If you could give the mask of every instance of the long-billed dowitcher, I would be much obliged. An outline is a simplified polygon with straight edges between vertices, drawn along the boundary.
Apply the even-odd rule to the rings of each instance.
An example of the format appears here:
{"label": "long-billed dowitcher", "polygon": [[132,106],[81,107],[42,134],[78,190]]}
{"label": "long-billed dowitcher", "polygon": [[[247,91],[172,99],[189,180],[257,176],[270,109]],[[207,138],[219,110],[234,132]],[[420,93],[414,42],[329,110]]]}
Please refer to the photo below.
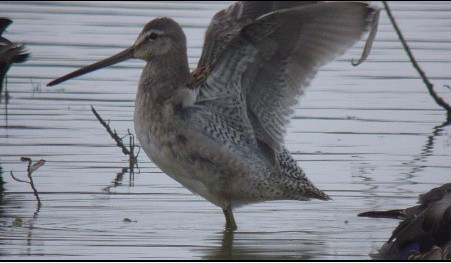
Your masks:
{"label": "long-billed dowitcher", "polygon": [[24,46],[20,44],[16,44],[1,36],[4,31],[12,22],[9,18],[0,18],[0,92],[2,92],[3,86],[3,81],[6,74],[10,67],[14,63],[20,63],[25,62],[28,58],[29,54],[25,52]]}
{"label": "long-billed dowitcher", "polygon": [[428,192],[419,196],[419,205],[403,209],[383,211],[372,211],[359,214],[359,216],[363,216],[379,218],[389,218],[402,219],[387,242],[383,245],[379,252],[375,257],[392,260],[405,260],[409,259],[420,260],[440,260],[451,259],[451,183],[447,183]]}
{"label": "long-billed dowitcher", "polygon": [[186,37],[179,24],[169,18],[156,18],[147,24],[131,47],[111,57],[73,72],[49,83],[50,86],[95,70],[132,58],[142,59],[147,62],[141,75],[135,103],[134,122],[136,135],[142,147],[150,159],[163,171],[188,189],[223,209],[226,219],[226,229],[237,229],[231,208],[251,203],[273,200],[307,200],[311,198],[326,200],[331,199],[310,182],[284,145],[283,135],[298,97],[320,67],[342,54],[359,40],[368,27],[375,10],[364,3],[326,3],[308,4],[297,2],[237,2],[214,16],[206,32],[204,47],[197,68],[190,74],[187,56]]}

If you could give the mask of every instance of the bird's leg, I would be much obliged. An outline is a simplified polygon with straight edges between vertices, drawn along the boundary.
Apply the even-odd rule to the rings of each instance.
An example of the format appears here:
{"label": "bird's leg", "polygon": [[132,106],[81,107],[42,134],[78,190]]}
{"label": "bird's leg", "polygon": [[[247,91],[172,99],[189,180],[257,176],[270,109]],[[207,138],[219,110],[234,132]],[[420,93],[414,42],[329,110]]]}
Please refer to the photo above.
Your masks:
{"label": "bird's leg", "polygon": [[237,227],[233,214],[232,209],[230,205],[229,206],[228,204],[227,209],[223,209],[224,214],[226,218],[226,226],[225,224],[226,229],[231,230],[236,230],[237,228]]}

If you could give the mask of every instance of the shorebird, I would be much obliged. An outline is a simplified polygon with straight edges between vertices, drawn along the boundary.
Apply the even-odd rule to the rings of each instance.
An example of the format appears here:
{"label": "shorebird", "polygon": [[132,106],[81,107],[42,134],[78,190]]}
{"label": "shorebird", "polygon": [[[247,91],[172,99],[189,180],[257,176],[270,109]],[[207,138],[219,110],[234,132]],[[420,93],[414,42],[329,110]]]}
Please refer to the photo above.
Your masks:
{"label": "shorebird", "polygon": [[206,32],[204,46],[197,68],[190,73],[187,57],[186,37],[180,25],[170,18],[156,18],[147,24],[131,47],[111,57],[73,72],[49,83],[51,86],[92,71],[132,58],[142,59],[146,61],[139,83],[135,102],[134,121],[135,131],[141,146],[149,157],[161,170],[191,191],[223,209],[226,220],[226,229],[237,229],[232,209],[246,204],[272,200],[307,200],[311,198],[330,200],[329,196],[314,186],[285,147],[283,137],[297,99],[319,68],[342,54],[357,42],[368,29],[375,9],[364,3],[344,2],[307,4],[303,2],[238,2],[215,14]]}
{"label": "shorebird", "polygon": [[381,258],[391,260],[440,260],[451,259],[451,183],[447,183],[428,192],[419,196],[419,205],[403,209],[383,211],[372,211],[359,214],[359,216],[363,216],[377,218],[391,218],[404,220],[400,222],[387,242],[383,245],[378,254],[374,255],[377,258]]}
{"label": "shorebird", "polygon": [[20,44],[16,44],[1,36],[4,31],[12,22],[9,18],[0,18],[0,94],[2,91],[4,78],[11,65],[14,63],[20,63],[25,62],[28,58],[29,54],[25,52],[24,46]]}

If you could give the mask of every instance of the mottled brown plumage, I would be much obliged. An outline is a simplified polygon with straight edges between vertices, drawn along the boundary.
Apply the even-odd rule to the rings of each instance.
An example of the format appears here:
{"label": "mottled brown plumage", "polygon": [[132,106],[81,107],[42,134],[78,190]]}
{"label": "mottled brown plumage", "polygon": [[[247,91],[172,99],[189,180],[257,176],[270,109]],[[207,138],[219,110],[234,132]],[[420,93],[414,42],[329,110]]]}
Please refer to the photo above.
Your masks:
{"label": "mottled brown plumage", "polygon": [[391,237],[383,246],[375,257],[379,258],[395,260],[451,260],[451,183],[449,183],[433,189],[426,193],[419,196],[419,205],[403,209],[383,211],[371,211],[359,214],[359,216],[363,216],[377,218],[393,218],[402,220],[393,232]]}
{"label": "mottled brown plumage", "polygon": [[25,52],[25,47],[21,44],[16,44],[1,36],[5,29],[13,22],[9,19],[5,18],[0,18],[0,93],[2,92],[4,79],[7,72],[13,63],[21,63],[25,62],[28,58],[29,54]]}
{"label": "mottled brown plumage", "polygon": [[364,3],[321,3],[313,4],[294,2],[238,2],[216,14],[207,30],[204,48],[197,68],[191,74],[188,67],[185,35],[180,26],[170,18],[156,18],[146,25],[133,46],[114,56],[74,72],[49,83],[53,85],[88,72],[131,58],[138,58],[146,61],[139,84],[135,105],[134,121],[136,134],[144,151],[157,166],[188,189],[223,209],[228,228],[236,229],[232,208],[251,203],[273,200],[306,200],[313,198],[328,200],[328,196],[312,184],[284,146],[283,137],[292,109],[296,105],[298,97],[320,67],[343,53],[359,40],[368,27],[375,10]]}

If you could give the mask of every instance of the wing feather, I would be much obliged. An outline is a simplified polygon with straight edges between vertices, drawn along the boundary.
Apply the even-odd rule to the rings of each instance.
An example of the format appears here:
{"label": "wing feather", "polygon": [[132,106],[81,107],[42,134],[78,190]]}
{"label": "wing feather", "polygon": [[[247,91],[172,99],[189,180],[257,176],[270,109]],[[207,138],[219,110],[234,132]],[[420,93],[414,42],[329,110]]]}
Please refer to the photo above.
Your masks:
{"label": "wing feather", "polygon": [[[222,21],[226,29],[221,32],[215,24],[210,27],[207,36],[211,35],[216,39],[207,44],[198,66],[211,68],[199,90],[198,100],[208,104],[218,114],[226,119],[241,120],[240,131],[249,139],[264,142],[277,152],[283,150],[283,138],[293,110],[293,106],[297,104],[298,98],[320,67],[342,54],[360,39],[363,33],[368,29],[375,10],[364,3],[350,2],[352,3],[321,3],[285,9],[278,9],[274,12],[267,13],[260,11],[251,13],[244,4],[235,4],[228,9],[217,14],[215,22]],[[221,47],[216,46],[218,39],[224,40]],[[220,19],[220,17],[227,17],[227,14],[235,19]],[[267,7],[264,11],[275,10]],[[259,14],[263,15],[255,18]]]}

